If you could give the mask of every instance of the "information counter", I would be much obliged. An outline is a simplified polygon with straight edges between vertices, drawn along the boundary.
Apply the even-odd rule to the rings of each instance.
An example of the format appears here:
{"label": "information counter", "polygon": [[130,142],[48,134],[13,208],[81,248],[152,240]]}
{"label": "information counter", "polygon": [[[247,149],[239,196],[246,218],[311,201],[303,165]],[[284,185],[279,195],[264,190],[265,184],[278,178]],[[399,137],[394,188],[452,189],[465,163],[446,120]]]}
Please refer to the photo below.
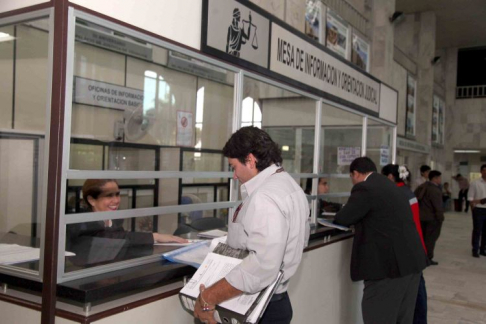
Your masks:
{"label": "information counter", "polygon": [[[160,260],[161,261],[58,284],[57,291],[58,300],[56,314],[56,323],[132,323],[141,321],[151,323],[162,321],[166,323],[193,323],[193,318],[183,310],[179,303],[178,294],[185,280],[195,273],[195,268]],[[290,282],[289,291],[294,311],[293,323],[317,323],[326,317],[326,323],[360,323],[361,319],[360,303],[363,284],[350,282],[349,267],[353,234],[320,227],[312,231],[310,244],[306,249],[299,269]],[[39,322],[41,303],[40,292],[42,288],[40,283],[0,273],[0,280],[3,289],[0,295],[0,311],[7,316],[6,323],[24,323]],[[157,249],[167,249],[167,247],[150,247],[152,253],[162,253]],[[25,263],[25,267],[35,267],[35,262]],[[12,241],[12,234],[5,234],[4,238]]]}

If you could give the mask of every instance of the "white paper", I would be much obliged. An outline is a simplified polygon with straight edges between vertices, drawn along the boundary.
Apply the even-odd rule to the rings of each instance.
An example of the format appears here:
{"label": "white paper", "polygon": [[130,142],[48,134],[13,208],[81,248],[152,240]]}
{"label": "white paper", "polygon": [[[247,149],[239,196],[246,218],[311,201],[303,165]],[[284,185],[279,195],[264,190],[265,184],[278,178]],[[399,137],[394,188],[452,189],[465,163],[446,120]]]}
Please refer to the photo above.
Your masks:
{"label": "white paper", "polygon": [[351,228],[336,224],[334,224],[334,223],[322,218],[318,218],[317,220],[319,224],[323,225],[323,226],[335,228],[345,231],[351,230],[349,229]]}
{"label": "white paper", "polygon": [[[0,244],[0,264],[6,265],[24,262],[39,260],[40,258],[40,248],[35,248],[17,245],[18,244]],[[71,252],[66,251],[64,256],[74,256],[75,254]]]}
{"label": "white paper", "polygon": [[228,232],[216,229],[215,230],[211,230],[203,232],[198,233],[198,237],[216,238],[226,236]]}
{"label": "white paper", "polygon": [[[199,297],[200,285],[203,284],[207,287],[212,285],[224,277],[235,267],[242,262],[242,260],[213,253],[210,252],[198,270],[191,279],[180,292],[195,298]],[[249,309],[259,295],[259,293],[254,294],[243,294],[223,302],[219,305],[234,312],[244,315]]]}
{"label": "white paper", "polygon": [[211,241],[211,243],[207,240],[201,240],[201,242],[194,243],[176,250],[172,251],[162,254],[164,258],[172,262],[176,262],[186,264],[193,266],[197,268],[201,265],[208,254],[214,250],[218,243],[225,243],[227,236],[223,236],[225,237],[216,238]]}
{"label": "white paper", "polygon": [[166,243],[154,243],[154,245],[169,246],[186,246],[203,241],[204,240],[195,239],[191,239],[187,241],[189,242],[187,243],[178,243],[174,242]]}

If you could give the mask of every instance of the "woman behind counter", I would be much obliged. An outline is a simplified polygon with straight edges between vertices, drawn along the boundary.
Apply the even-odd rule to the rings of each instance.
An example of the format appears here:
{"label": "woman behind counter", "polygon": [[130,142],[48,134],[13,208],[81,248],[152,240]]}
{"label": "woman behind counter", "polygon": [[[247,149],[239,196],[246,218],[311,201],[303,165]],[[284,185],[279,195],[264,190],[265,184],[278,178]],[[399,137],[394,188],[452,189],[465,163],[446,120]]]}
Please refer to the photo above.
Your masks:
{"label": "woman behind counter", "polygon": [[[129,245],[150,245],[156,242],[164,243],[169,242],[186,243],[187,240],[176,236],[165,234],[141,232],[131,232],[125,231],[121,225],[116,225],[117,221],[107,220],[99,221],[75,224],[67,226],[67,238],[68,244],[76,244],[76,240],[82,237],[97,237],[117,239],[125,239]],[[83,201],[87,212],[93,212],[114,211],[118,210],[120,203],[120,192],[117,181],[113,179],[87,179],[82,187]]]}

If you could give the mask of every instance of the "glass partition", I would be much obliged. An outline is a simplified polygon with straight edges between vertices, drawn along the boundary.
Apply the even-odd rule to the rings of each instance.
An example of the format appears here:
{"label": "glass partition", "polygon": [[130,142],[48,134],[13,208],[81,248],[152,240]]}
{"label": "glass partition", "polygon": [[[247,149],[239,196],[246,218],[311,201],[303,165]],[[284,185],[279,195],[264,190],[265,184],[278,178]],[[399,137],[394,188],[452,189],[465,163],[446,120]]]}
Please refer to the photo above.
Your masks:
{"label": "glass partition", "polygon": [[319,172],[318,188],[317,193],[319,198],[318,215],[325,216],[324,212],[330,213],[334,213],[340,209],[341,205],[346,202],[351,190],[352,186],[349,176],[349,165],[355,158],[362,155],[363,117],[359,115],[322,103],[322,119]]}
{"label": "glass partition", "polygon": [[[47,150],[46,135],[49,131],[48,118],[50,90],[49,86],[50,64],[48,55],[49,43],[49,18],[43,18],[0,27],[0,92],[0,244],[18,244],[3,246],[3,251],[20,258],[12,267],[33,270],[32,276],[38,276],[38,262],[21,262],[20,250],[29,247],[39,248],[41,244],[41,224],[46,210],[45,195],[47,162],[45,157]],[[4,259],[5,264],[11,264]]]}
{"label": "glass partition", "polygon": [[377,167],[379,172],[382,167],[392,162],[393,154],[393,127],[382,123],[378,121],[368,118],[367,129],[367,136],[366,155],[373,160]]}

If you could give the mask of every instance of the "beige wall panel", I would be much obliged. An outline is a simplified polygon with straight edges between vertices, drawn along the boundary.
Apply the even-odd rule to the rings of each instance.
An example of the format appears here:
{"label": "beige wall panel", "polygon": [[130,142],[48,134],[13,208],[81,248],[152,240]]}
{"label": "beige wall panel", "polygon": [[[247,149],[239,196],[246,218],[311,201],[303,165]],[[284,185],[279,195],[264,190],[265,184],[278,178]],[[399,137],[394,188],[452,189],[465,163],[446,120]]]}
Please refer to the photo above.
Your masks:
{"label": "beige wall panel", "polygon": [[155,117],[152,125],[145,136],[135,143],[166,145],[176,145],[177,123],[177,111],[179,110],[193,113],[193,121],[195,121],[196,98],[197,78],[193,76],[176,71],[154,64],[136,59],[129,58],[127,64],[127,87],[140,89],[144,89],[144,76],[146,71],[151,71],[157,73],[157,76],[164,81],[159,81],[158,89],[158,96],[155,102]]}
{"label": "beige wall panel", "polygon": [[72,2],[103,14],[162,36],[197,49],[201,48],[200,47],[202,8],[202,1],[186,0],[145,0],[141,1],[133,0],[124,0],[121,6],[119,0],[69,0]]}
{"label": "beige wall panel", "polygon": [[[34,142],[30,140],[8,139],[0,139],[0,232],[7,232],[20,224],[30,224],[32,220],[33,170],[33,166]],[[22,226],[26,229],[21,233],[30,236],[30,226]]]}
{"label": "beige wall panel", "polygon": [[313,100],[302,98],[293,99],[287,98],[282,99],[266,99],[262,101],[261,106],[263,117],[263,127],[272,126],[315,126],[316,110],[316,102]]}
{"label": "beige wall panel", "polygon": [[303,33],[305,32],[305,21],[306,1],[298,0],[287,0],[286,7],[286,15],[285,19],[286,23]]}
{"label": "beige wall panel", "polygon": [[[0,129],[5,128],[11,129],[12,125],[12,102],[13,80],[13,41],[0,42],[0,74],[3,78],[0,78],[0,117]],[[6,27],[0,28],[0,32],[6,33],[13,36],[14,29],[12,25]]]}
{"label": "beige wall panel", "polygon": [[[179,179],[160,179],[159,184],[159,206],[178,205],[179,183]],[[179,171],[180,152],[180,148],[160,148],[160,161],[161,171]],[[176,229],[178,225],[178,214],[170,214],[166,215],[159,215],[158,222],[158,232],[163,233],[168,233],[172,234]]]}
{"label": "beige wall panel", "polygon": [[279,0],[249,0],[260,7],[278,18],[282,20],[285,20],[285,1]]}
{"label": "beige wall panel", "polygon": [[0,1],[0,12],[5,12],[22,8],[39,4],[49,2],[48,0],[12,0],[8,1],[6,0],[2,0],[4,1]]}
{"label": "beige wall panel", "polygon": [[114,141],[114,129],[115,121],[119,121],[123,120],[123,112],[118,110],[83,105],[73,104],[72,115],[72,123],[71,127],[72,137],[81,137],[106,141]]}
{"label": "beige wall panel", "polygon": [[48,33],[29,27],[19,25],[17,28],[17,35],[18,39],[17,46],[16,72],[15,117],[15,129],[19,129],[29,131],[45,132],[46,124],[46,119],[47,101],[49,92],[48,85],[48,62],[47,58],[48,52]]}
{"label": "beige wall panel", "polygon": [[233,92],[234,88],[226,85],[199,78],[198,83],[199,90],[204,86],[204,104],[203,123],[201,143],[201,148],[210,149],[216,149],[221,150],[231,135],[233,110]]}
{"label": "beige wall panel", "polygon": [[417,62],[418,54],[418,31],[419,27],[416,21],[416,14],[408,14],[398,23],[394,24],[395,36],[394,38],[395,42],[395,46],[410,59],[414,62]]}
{"label": "beige wall panel", "polygon": [[406,99],[407,83],[407,79],[408,71],[400,65],[394,61],[393,65],[392,80],[392,84],[389,85],[398,91],[398,99],[397,122],[397,134],[405,137],[406,111]]}
{"label": "beige wall panel", "polygon": [[125,56],[117,53],[81,43],[76,41],[75,46],[74,71],[74,75],[89,79],[110,83],[123,86],[124,85],[125,71]]}

